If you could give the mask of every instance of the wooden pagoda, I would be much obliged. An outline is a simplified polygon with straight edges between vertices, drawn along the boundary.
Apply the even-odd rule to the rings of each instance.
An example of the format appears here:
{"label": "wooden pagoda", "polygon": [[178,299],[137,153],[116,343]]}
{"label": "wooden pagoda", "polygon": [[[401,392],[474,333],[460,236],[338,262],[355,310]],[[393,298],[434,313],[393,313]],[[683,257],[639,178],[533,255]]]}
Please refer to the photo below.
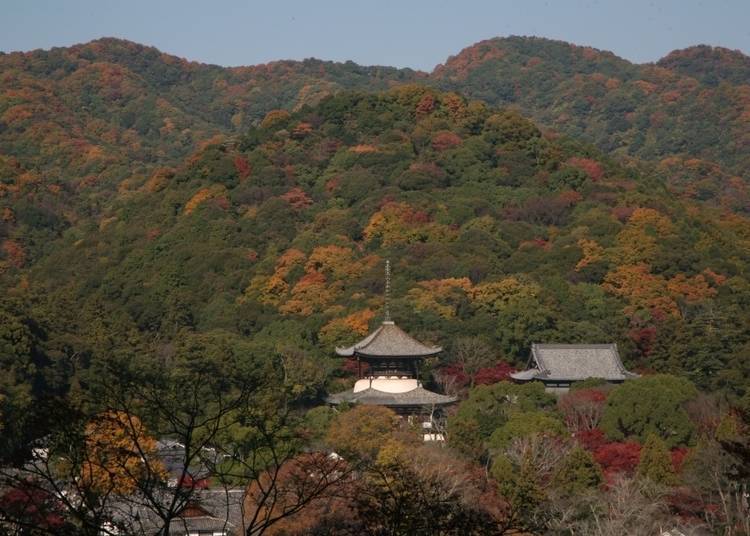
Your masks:
{"label": "wooden pagoda", "polygon": [[[397,326],[390,318],[388,307],[388,296],[390,284],[389,264],[386,264],[386,308],[385,319],[377,329],[360,341],[349,347],[335,349],[338,356],[356,359],[358,377],[353,389],[331,395],[327,398],[328,404],[337,405],[344,403],[378,405],[389,407],[399,414],[410,418],[421,417],[424,429],[431,429],[437,417],[441,415],[443,406],[456,402],[456,397],[442,395],[425,389],[419,379],[419,368],[423,359],[437,355],[443,348],[428,346],[416,340]],[[425,439],[443,439],[435,433],[425,433]]]}

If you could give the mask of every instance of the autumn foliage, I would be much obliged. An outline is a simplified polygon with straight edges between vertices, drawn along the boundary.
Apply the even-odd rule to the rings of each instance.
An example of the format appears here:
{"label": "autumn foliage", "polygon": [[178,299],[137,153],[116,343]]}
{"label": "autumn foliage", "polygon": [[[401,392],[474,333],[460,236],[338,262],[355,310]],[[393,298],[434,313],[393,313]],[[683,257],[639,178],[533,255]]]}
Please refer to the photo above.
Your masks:
{"label": "autumn foliage", "polygon": [[99,415],[87,424],[85,432],[86,436],[85,444],[87,451],[87,456],[81,468],[81,478],[85,486],[96,493],[126,495],[134,492],[143,480],[157,480],[165,477],[166,473],[161,461],[156,458],[157,443],[155,439],[149,437],[145,428],[138,417],[122,412],[107,412]]}

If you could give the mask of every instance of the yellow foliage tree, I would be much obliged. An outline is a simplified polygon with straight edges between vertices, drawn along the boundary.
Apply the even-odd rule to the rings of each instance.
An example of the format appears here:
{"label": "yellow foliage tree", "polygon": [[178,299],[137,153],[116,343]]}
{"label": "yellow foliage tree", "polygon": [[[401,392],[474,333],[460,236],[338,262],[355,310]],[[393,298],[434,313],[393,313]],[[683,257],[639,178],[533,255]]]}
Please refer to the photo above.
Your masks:
{"label": "yellow foliage tree", "polygon": [[87,457],[81,468],[81,479],[86,487],[97,493],[110,493],[125,495],[133,493],[137,488],[139,483],[147,478],[163,480],[166,476],[166,471],[161,461],[156,458],[157,448],[157,441],[149,435],[138,417],[119,411],[107,411],[97,416],[88,423],[85,429],[85,442]]}
{"label": "yellow foliage tree", "polygon": [[261,128],[268,129],[272,128],[277,125],[289,119],[291,114],[285,110],[270,110],[266,115],[260,124]]}
{"label": "yellow foliage tree", "polygon": [[332,448],[347,457],[363,458],[372,460],[376,459],[380,448],[392,438],[399,421],[398,417],[391,409],[381,406],[362,405],[340,414],[331,424],[327,437],[327,441]]}
{"label": "yellow foliage tree", "polygon": [[478,285],[471,289],[470,294],[471,299],[479,308],[483,308],[491,312],[497,312],[510,305],[537,300],[541,292],[541,288],[536,284],[532,282],[524,282],[514,276],[510,276],[499,281],[489,282]]}
{"label": "yellow foliage tree", "polygon": [[383,246],[389,246],[397,244],[433,241],[442,241],[449,240],[455,237],[456,233],[446,225],[442,225],[432,221],[428,214],[416,209],[405,203],[390,202],[386,204],[377,212],[372,215],[363,233],[366,241],[371,241],[380,237]]}
{"label": "yellow foliage tree", "polygon": [[587,266],[604,258],[604,249],[595,241],[582,238],[578,240],[578,245],[581,249],[583,254],[582,258],[578,262],[575,267],[575,271],[579,271]]}
{"label": "yellow foliage tree", "polygon": [[471,281],[467,278],[450,278],[422,281],[416,287],[408,291],[408,296],[417,310],[422,311],[427,310],[432,311],[444,318],[453,318],[462,299],[466,297],[472,287]]}
{"label": "yellow foliage tree", "polygon": [[648,208],[636,208],[624,228],[617,236],[616,258],[621,263],[631,265],[651,262],[657,253],[660,239],[670,234],[674,227],[671,220],[656,210]]}

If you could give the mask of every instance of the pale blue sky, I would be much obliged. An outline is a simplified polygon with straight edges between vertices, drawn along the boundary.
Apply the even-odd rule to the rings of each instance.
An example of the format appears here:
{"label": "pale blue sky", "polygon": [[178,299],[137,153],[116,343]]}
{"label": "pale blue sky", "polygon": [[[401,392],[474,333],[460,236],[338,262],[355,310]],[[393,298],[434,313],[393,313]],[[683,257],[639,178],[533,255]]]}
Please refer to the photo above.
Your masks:
{"label": "pale blue sky", "polygon": [[611,51],[634,62],[654,61],[675,49],[702,43],[728,47],[750,53],[750,0],[495,0],[430,1],[416,0],[269,0],[265,1],[193,0],[0,0],[0,47],[1,51],[27,50],[85,42],[103,36],[115,36],[150,45],[188,59],[224,65],[248,65],[280,59],[302,59],[308,57],[429,70],[471,43],[494,36],[531,35],[559,39]]}

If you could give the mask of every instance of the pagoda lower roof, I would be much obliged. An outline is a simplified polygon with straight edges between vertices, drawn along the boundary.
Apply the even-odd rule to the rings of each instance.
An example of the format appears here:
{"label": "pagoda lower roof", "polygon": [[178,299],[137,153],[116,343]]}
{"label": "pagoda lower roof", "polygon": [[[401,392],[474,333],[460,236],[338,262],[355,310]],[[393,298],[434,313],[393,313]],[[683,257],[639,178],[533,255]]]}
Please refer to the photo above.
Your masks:
{"label": "pagoda lower roof", "polygon": [[384,321],[377,329],[359,342],[349,347],[343,348],[336,348],[336,352],[339,356],[348,357],[354,356],[382,358],[411,358],[432,356],[442,351],[442,348],[427,346],[421,343],[402,330],[391,321]]}
{"label": "pagoda lower roof", "polygon": [[367,405],[378,405],[392,407],[424,406],[445,405],[453,403],[457,401],[456,397],[443,395],[427,390],[420,386],[404,393],[392,393],[381,391],[371,388],[356,392],[349,390],[331,395],[327,399],[328,403],[336,405],[343,403],[357,403]]}

